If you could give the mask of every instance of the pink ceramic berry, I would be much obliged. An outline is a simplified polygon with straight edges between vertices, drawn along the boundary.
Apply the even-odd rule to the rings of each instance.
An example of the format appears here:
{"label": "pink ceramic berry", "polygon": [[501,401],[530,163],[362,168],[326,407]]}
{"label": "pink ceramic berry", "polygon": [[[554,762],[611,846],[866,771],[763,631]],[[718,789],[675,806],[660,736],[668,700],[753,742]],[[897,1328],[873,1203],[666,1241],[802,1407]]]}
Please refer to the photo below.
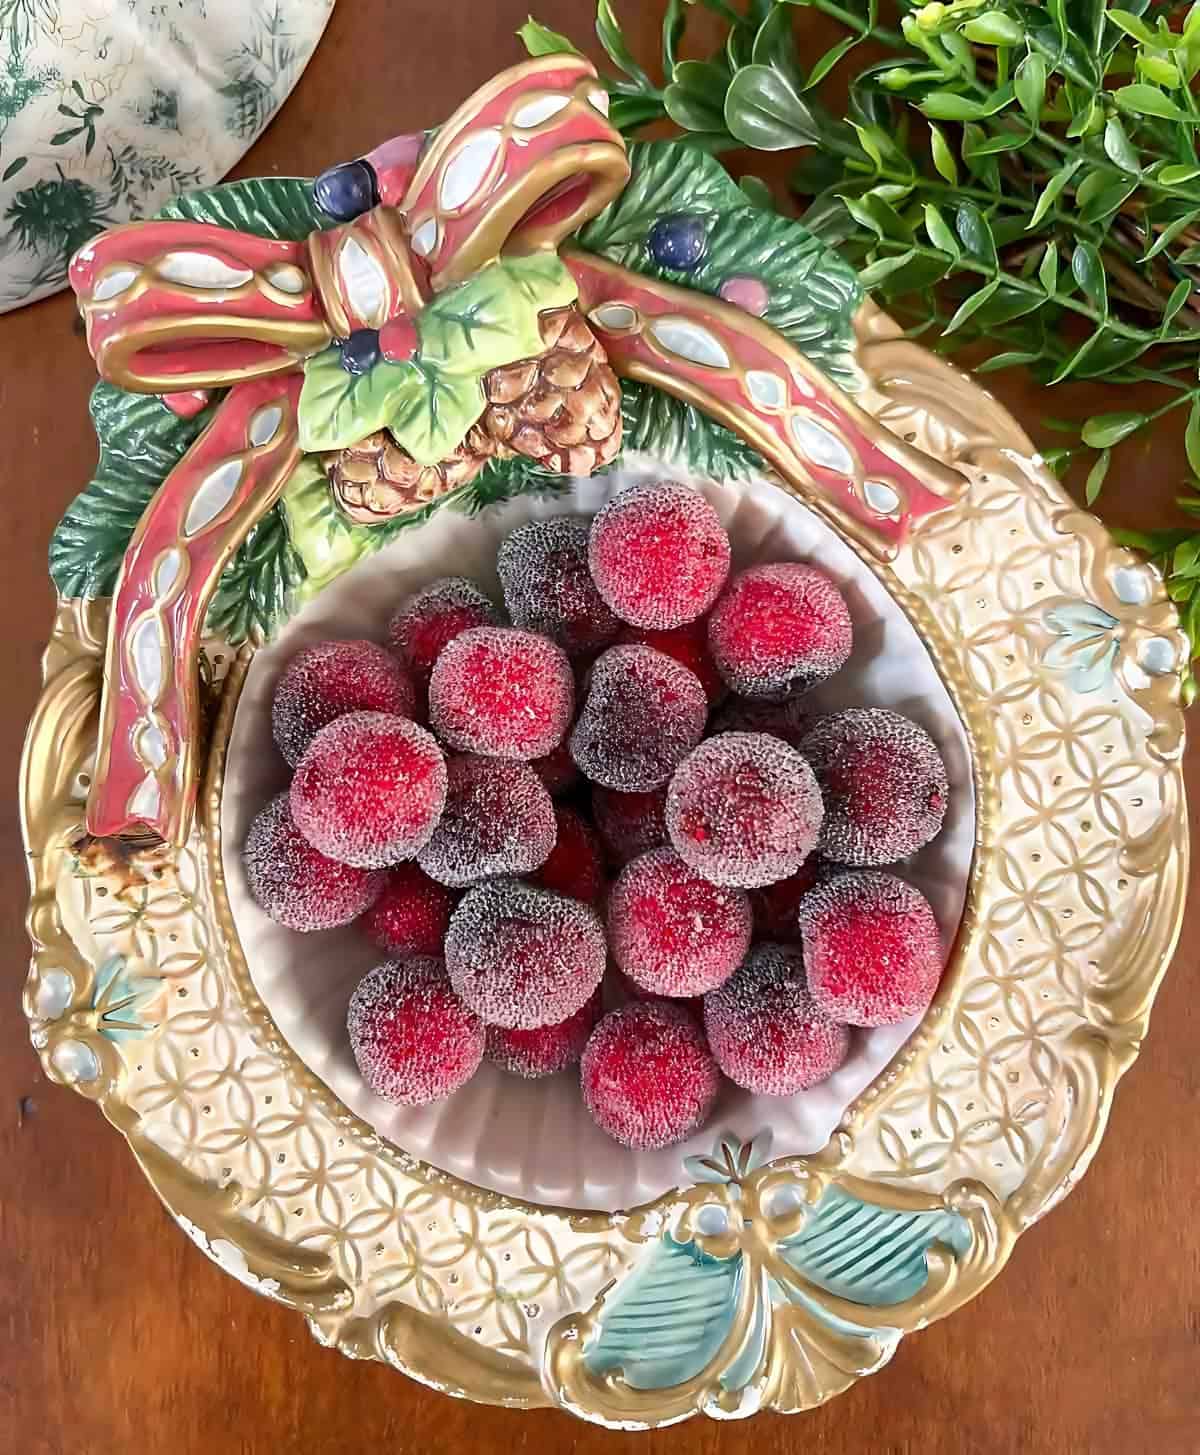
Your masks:
{"label": "pink ceramic berry", "polygon": [[781,739],[791,747],[800,751],[802,740],[814,721],[812,714],[801,705],[805,699],[793,696],[780,702],[770,702],[733,696],[715,713],[710,725],[710,733],[741,732],[768,733]]}
{"label": "pink ceramic berry", "polygon": [[867,870],[838,875],[808,894],[799,909],[801,940],[810,987],[817,1004],[834,1019],[852,1025],[871,1027],[896,1023],[925,1010],[937,988],[944,962],[938,924],[932,910],[920,891],[903,879],[881,871]]}
{"label": "pink ceramic berry", "polygon": [[706,623],[702,618],[678,627],[662,630],[628,626],[621,627],[616,639],[619,644],[639,644],[651,647],[675,659],[693,673],[701,683],[711,708],[726,695],[727,690],[708,649]]}
{"label": "pink ceramic berry", "polygon": [[701,739],[707,719],[708,704],[702,687],[694,675],[677,661],[647,646],[610,647],[593,665],[584,705],[569,739],[572,755],[584,774],[594,782],[624,792],[645,792],[664,784],[680,761]]}
{"label": "pink ceramic berry", "polygon": [[588,568],[589,521],[580,517],[560,516],[521,525],[504,540],[496,561],[506,606],[514,625],[550,637],[572,655],[598,652],[614,638],[620,623],[599,594]]}
{"label": "pink ceramic berry", "polygon": [[800,948],[767,943],[756,947],[726,983],[704,997],[704,1023],[710,1047],[723,1073],[741,1087],[761,1095],[790,1096],[828,1078],[846,1059],[850,1042],[849,1031],[818,1007],[808,987]]}
{"label": "pink ceramic berry", "polygon": [[459,1089],[472,1077],[482,1058],[485,1039],[483,1022],[456,996],[440,958],[418,957],[380,964],[363,978],[350,1000],[347,1023],[351,1048],[363,1080],[375,1094],[396,1105],[420,1105],[440,1099]]}
{"label": "pink ceramic berry", "polygon": [[680,484],[663,482],[635,486],[621,492],[599,511],[592,524],[589,546],[589,565],[600,594],[618,617],[631,625],[656,629],[669,629],[702,616],[717,598],[729,572],[730,544],[716,511],[700,494]]}
{"label": "pink ceramic berry", "polygon": [[570,724],[574,708],[574,679],[566,653],[546,638],[513,628],[475,628],[459,634],[443,651],[435,664],[429,686],[430,723],[438,738],[457,750],[505,758],[527,760],[542,757],[560,744]]}
{"label": "pink ceramic berry", "polygon": [[531,877],[533,882],[546,889],[596,905],[602,897],[605,886],[605,878],[599,842],[593,829],[573,809],[556,804],[555,815],[557,836],[555,845],[546,861]]}
{"label": "pink ceramic berry", "polygon": [[444,937],[457,896],[450,890],[431,879],[414,863],[409,862],[388,870],[382,891],[375,902],[362,918],[361,926],[372,943],[392,957],[401,959],[416,956],[441,956]]}
{"label": "pink ceramic berry", "polygon": [[847,660],[852,646],[852,628],[849,610],[835,583],[822,571],[799,562],[754,566],[735,575],[709,618],[708,637],[711,652],[722,677],[736,693],[756,699],[781,700],[809,688],[836,672]]}
{"label": "pink ceramic berry", "polygon": [[804,759],[779,739],[764,733],[726,733],[705,741],[683,761],[671,781],[667,796],[666,821],[671,843],[683,859],[700,874],[717,884],[758,887],[787,877],[797,871],[816,844],[823,813],[817,782]]}
{"label": "pink ceramic berry", "polygon": [[426,687],[435,662],[447,644],[463,631],[473,628],[500,625],[501,616],[494,604],[484,596],[472,582],[462,577],[445,577],[434,581],[410,597],[401,605],[390,622],[388,636],[391,649],[421,687]]}
{"label": "pink ceramic berry", "polygon": [[667,842],[665,816],[666,786],[640,793],[624,793],[595,784],[591,797],[593,817],[597,831],[611,863],[621,866],[638,855]]}
{"label": "pink ceramic berry", "polygon": [[445,806],[440,822],[418,857],[420,868],[443,886],[462,887],[495,875],[529,873],[544,863],[554,847],[556,830],[553,801],[530,765],[509,760],[464,756],[449,761]]}
{"label": "pink ceramic berry", "polygon": [[693,997],[714,989],[732,973],[746,955],[751,940],[751,914],[748,896],[740,889],[713,885],[690,869],[672,848],[655,849],[628,863],[614,884],[608,907],[609,941],[616,964],[630,980],[647,992],[670,997]]}
{"label": "pink ceramic berry", "polygon": [[523,1029],[560,1023],[582,1007],[601,982],[607,960],[603,928],[594,911],[580,901],[507,878],[486,882],[468,891],[454,911],[445,944],[447,966],[456,992],[490,1024]]}
{"label": "pink ceramic berry", "polygon": [[429,839],[441,816],[446,794],[446,761],[431,734],[409,720],[379,713],[364,712],[347,715],[326,726],[314,738],[297,767],[290,790],[291,810],[298,828],[315,848],[340,862],[380,869],[415,855]]}
{"label": "pink ceramic berry", "polygon": [[490,1026],[486,1028],[486,1057],[506,1071],[529,1079],[542,1078],[562,1071],[578,1063],[590,1034],[602,1012],[602,995],[598,988],[580,1009],[559,1024],[523,1029]]}
{"label": "pink ceramic berry", "polygon": [[581,1060],[581,1081],[586,1108],[599,1127],[621,1144],[636,1149],[658,1149],[681,1142],[704,1124],[720,1087],[719,1072],[695,1017],[682,1007],[662,1001],[633,1001],[606,1015],[592,1033]]}
{"label": "pink ceramic berry", "polygon": [[295,767],[317,731],[345,714],[360,711],[378,711],[411,718],[415,705],[414,685],[402,666],[385,648],[366,640],[325,641],[302,649],[291,659],[278,681],[272,705],[272,734],[288,765]]}
{"label": "pink ceramic berry", "polygon": [[369,909],[384,885],[381,873],[338,863],[315,849],[300,833],[293,820],[287,792],[281,792],[262,809],[252,823],[243,850],[247,883],[254,900],[271,919],[291,930],[303,932],[328,929],[347,924]]}
{"label": "pink ceramic berry", "polygon": [[824,798],[825,814],[819,845],[822,854],[854,867],[891,864],[919,850],[940,831],[948,802],[948,786],[945,766],[933,741],[921,726],[898,713],[882,708],[847,709],[818,721],[805,737],[802,748],[815,773]]}

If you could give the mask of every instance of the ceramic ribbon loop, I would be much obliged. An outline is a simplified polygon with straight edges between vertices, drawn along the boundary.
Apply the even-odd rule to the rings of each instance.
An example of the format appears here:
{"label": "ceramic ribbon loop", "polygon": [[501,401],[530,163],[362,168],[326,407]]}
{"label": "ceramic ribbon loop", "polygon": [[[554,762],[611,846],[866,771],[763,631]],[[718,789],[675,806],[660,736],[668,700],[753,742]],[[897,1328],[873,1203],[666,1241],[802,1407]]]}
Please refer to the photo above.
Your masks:
{"label": "ceramic ribbon loop", "polygon": [[[180,844],[190,832],[199,760],[199,640],[207,604],[232,553],[276,499],[298,457],[295,417],[304,361],[337,338],[417,311],[430,294],[461,281],[500,253],[552,249],[617,195],[629,176],[624,144],[607,120],[607,97],[590,63],[580,56],[551,56],[525,62],[490,81],[461,106],[422,155],[407,137],[374,153],[383,204],[346,224],[298,242],[266,239],[208,224],[156,221],[116,227],[82,248],[69,270],[100,374],[123,389],[164,395],[183,414],[203,406],[205,389],[230,388],[210,425],[167,478],[142,517],[119,579],[110,620],[100,763],[88,808],[88,828],[95,835],[151,833]],[[269,438],[255,438],[269,409],[281,411]],[[214,514],[209,507],[228,488]]]}
{"label": "ceramic ribbon loop", "polygon": [[581,302],[617,373],[648,382],[716,417],[756,447],[793,487],[831,503],[844,528],[885,559],[893,557],[914,521],[942,508],[965,488],[965,479],[882,427],[836,387],[777,331],[748,313],[717,298],[647,278],[581,250],[568,249],[562,257],[579,284]]}

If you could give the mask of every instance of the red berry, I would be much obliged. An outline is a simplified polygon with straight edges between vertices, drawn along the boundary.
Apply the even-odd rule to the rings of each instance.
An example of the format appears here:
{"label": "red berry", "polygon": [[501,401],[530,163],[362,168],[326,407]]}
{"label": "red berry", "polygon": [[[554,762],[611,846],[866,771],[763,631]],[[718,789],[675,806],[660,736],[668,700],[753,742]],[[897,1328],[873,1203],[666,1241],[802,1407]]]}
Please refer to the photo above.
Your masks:
{"label": "red berry", "polygon": [[822,854],[848,865],[873,866],[893,863],[919,850],[940,831],[948,801],[947,770],[933,741],[921,726],[898,713],[881,708],[847,709],[818,721],[806,736],[802,747],[822,789],[826,812],[819,843]]}
{"label": "red berry", "polygon": [[340,862],[366,867],[385,867],[415,855],[432,835],[445,803],[447,776],[444,756],[431,734],[409,720],[380,713],[363,712],[346,715],[322,729],[313,740],[296,769],[290,792],[291,809],[298,828],[315,847]]}
{"label": "red berry", "polygon": [[531,1079],[552,1075],[578,1063],[590,1034],[602,1013],[602,995],[598,988],[582,1007],[561,1023],[525,1029],[490,1026],[486,1028],[486,1057],[507,1072]]}
{"label": "red berry", "polygon": [[696,677],[675,660],[645,646],[620,646],[608,649],[594,664],[584,705],[569,740],[572,755],[584,774],[595,782],[625,792],[644,792],[664,784],[680,761],[701,739],[707,718],[707,699]]}
{"label": "red berry", "polygon": [[483,1023],[454,993],[442,961],[429,956],[382,963],[363,978],[350,1000],[347,1023],[352,1052],[364,1081],[375,1094],[396,1105],[419,1105],[440,1099],[459,1089],[472,1077],[482,1058],[485,1040]]}
{"label": "red berry", "polygon": [[594,1121],[615,1140],[633,1149],[657,1149],[682,1141],[704,1124],[720,1087],[719,1073],[695,1018],[684,1008],[662,1001],[635,1001],[607,1014],[595,1028],[584,1051],[581,1064],[581,1081],[585,1104]]}
{"label": "red berry", "polygon": [[690,997],[706,993],[722,983],[742,961],[751,943],[751,910],[744,890],[716,886],[697,875],[671,848],[659,848],[628,863],[614,885],[608,908],[609,937],[614,960],[627,977],[644,990],[670,997]]}
{"label": "red berry", "polygon": [[691,671],[701,683],[711,708],[725,696],[727,690],[708,649],[706,623],[701,619],[674,628],[659,630],[628,626],[622,627],[616,639],[619,644],[639,644],[651,647],[675,659]]}
{"label": "red berry", "polygon": [[923,1011],[932,999],[943,969],[943,954],[938,924],[929,903],[914,886],[891,874],[878,871],[859,871],[836,876],[807,896],[799,911],[802,946],[810,987],[817,1004],[834,1019],[852,1025],[868,1027],[893,1024]]}
{"label": "red berry", "polygon": [[531,761],[530,765],[538,775],[552,796],[557,797],[573,788],[581,777],[578,768],[570,754],[567,744],[563,743],[546,755]]}
{"label": "red berry", "polygon": [[619,867],[648,850],[667,843],[665,817],[666,787],[638,793],[624,793],[595,784],[591,797],[593,816],[598,833],[611,862]]}
{"label": "red berry", "polygon": [[554,809],[557,832],[556,844],[545,862],[531,877],[533,882],[546,889],[596,906],[606,886],[599,842],[592,828],[572,809],[558,804]]}
{"label": "red berry", "polygon": [[414,863],[404,863],[388,871],[381,895],[362,919],[362,927],[369,939],[379,948],[395,958],[442,955],[444,937],[457,896],[449,890],[431,879]]}
{"label": "red berry", "polygon": [[704,1023],[710,1047],[722,1071],[739,1086],[761,1095],[790,1096],[828,1078],[845,1060],[849,1050],[850,1032],[818,1007],[806,983],[803,958],[799,948],[765,943],[755,948],[731,978],[704,998]]}
{"label": "red berry", "polygon": [[797,942],[799,938],[798,911],[800,902],[817,884],[822,873],[828,874],[829,866],[815,853],[810,855],[795,873],[772,884],[752,889],[749,894],[755,937],[765,940],[784,943]]}
{"label": "red berry", "polygon": [[273,920],[291,930],[303,932],[328,929],[349,923],[369,908],[383,886],[383,877],[379,872],[338,863],[315,849],[299,832],[293,819],[287,792],[280,793],[261,810],[252,823],[243,850],[247,886],[258,905]]}
{"label": "red berry", "polygon": [[708,636],[710,649],[721,675],[734,691],[746,697],[779,701],[820,682],[839,669],[850,655],[853,630],[848,608],[835,583],[820,570],[797,562],[756,566],[736,574],[709,619]]}
{"label": "red berry", "polygon": [[502,619],[496,607],[465,577],[445,577],[435,581],[407,599],[394,615],[389,626],[389,646],[420,686],[426,687],[435,662],[447,644],[462,632],[471,628],[499,625]]}
{"label": "red berry", "polygon": [[445,808],[439,824],[419,856],[420,869],[441,884],[460,888],[495,875],[529,873],[544,863],[554,847],[556,830],[553,801],[530,765],[509,760],[467,756],[449,760]]}
{"label": "red berry", "polygon": [[644,989],[622,971],[614,968],[607,983],[615,987],[620,993],[620,1003],[627,1001],[644,1001],[649,1000],[660,1001],[665,999],[686,1009],[696,1017],[698,1023],[702,1022],[703,1006],[703,996],[679,997],[665,997]]}
{"label": "red berry", "polygon": [[710,725],[710,735],[728,732],[744,732],[767,733],[779,738],[793,748],[800,750],[803,738],[812,725],[813,715],[802,707],[803,697],[792,697],[779,702],[771,702],[735,697],[727,702],[715,715]]}
{"label": "red berry", "polygon": [[275,741],[287,763],[294,768],[317,732],[329,723],[351,712],[375,711],[411,718],[415,705],[414,686],[403,668],[385,648],[366,640],[324,641],[303,649],[291,659],[278,681],[272,707],[272,730]]}
{"label": "red berry", "polygon": [[731,552],[728,539],[714,508],[700,495],[679,483],[657,482],[627,488],[609,502],[593,520],[589,544],[589,566],[601,596],[623,622],[659,630],[678,626],[703,615],[717,598],[728,573]]}
{"label": "red berry", "polygon": [[497,757],[528,760],[544,756],[560,744],[570,724],[574,708],[574,678],[565,652],[545,638],[513,628],[476,628],[459,634],[443,651],[434,668],[429,687],[430,724],[440,739],[455,749]]}
{"label": "red berry", "polygon": [[767,734],[727,733],[705,741],[683,761],[672,780],[667,795],[666,816],[669,838],[680,855],[693,869],[715,883],[751,887],[772,883],[795,873],[815,846],[822,821],[821,796],[815,779],[804,758],[778,739]]}
{"label": "red berry", "polygon": [[602,926],[595,912],[579,901],[510,879],[489,881],[470,890],[455,909],[445,944],[447,966],[456,991],[488,1024],[522,1029],[561,1023],[584,1005],[603,979],[607,950]]}
{"label": "red berry", "polygon": [[503,542],[496,562],[507,608],[514,625],[550,637],[572,655],[599,651],[613,639],[620,623],[601,597],[589,572],[587,558],[590,523],[579,517],[560,516],[531,522],[514,530]]}

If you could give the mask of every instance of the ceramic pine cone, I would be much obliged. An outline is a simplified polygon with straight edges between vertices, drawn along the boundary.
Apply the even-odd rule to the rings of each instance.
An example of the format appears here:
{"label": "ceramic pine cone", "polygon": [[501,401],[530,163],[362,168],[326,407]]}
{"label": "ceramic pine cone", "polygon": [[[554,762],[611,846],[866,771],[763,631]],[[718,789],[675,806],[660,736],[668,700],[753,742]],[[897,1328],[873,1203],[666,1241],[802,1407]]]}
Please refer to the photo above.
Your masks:
{"label": "ceramic pine cone", "polygon": [[602,347],[576,306],[543,311],[538,322],[546,351],[542,355],[492,370],[483,380],[488,407],[457,449],[433,466],[422,466],[383,429],[347,449],[326,454],[323,464],[338,503],[350,518],[362,524],[377,523],[421,506],[471,480],[490,458],[522,453],[551,472],[587,475],[613,460],[621,438],[620,386]]}

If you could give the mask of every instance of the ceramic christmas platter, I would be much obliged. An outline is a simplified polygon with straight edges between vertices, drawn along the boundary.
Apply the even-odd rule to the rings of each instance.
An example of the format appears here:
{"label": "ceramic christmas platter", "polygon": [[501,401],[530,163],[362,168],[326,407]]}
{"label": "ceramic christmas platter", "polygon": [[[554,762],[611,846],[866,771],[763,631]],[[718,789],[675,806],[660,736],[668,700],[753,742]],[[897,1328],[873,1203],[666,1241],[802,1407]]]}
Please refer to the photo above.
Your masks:
{"label": "ceramic christmas platter", "polygon": [[[1002,1271],[1017,1238],[1075,1185],[1097,1150],[1117,1082],[1138,1054],[1181,921],[1188,863],[1179,684],[1186,644],[1158,575],[1068,499],[1015,421],[973,381],[907,338],[869,302],[854,271],[795,222],[755,206],[714,159],[685,143],[625,143],[608,122],[606,90],[583,57],[550,54],[502,72],[437,126],[305,179],[250,180],[183,194],[152,220],[115,227],[77,251],[69,271],[101,380],[92,398],[100,460],[52,539],[49,565],[60,599],[19,786],[32,892],[25,1011],[45,1074],[97,1104],[185,1234],[237,1279],[298,1311],[322,1344],[386,1363],[449,1394],[518,1407],[553,1405],[615,1429],[812,1408],[890,1360],[904,1335],[956,1310]],[[819,570],[845,606],[843,667],[804,695],[805,722],[863,708],[908,718],[941,765],[937,825],[895,871],[931,914],[940,971],[916,1009],[841,1019],[837,1057],[798,1091],[727,1076],[675,1136],[613,1140],[588,1083],[595,1031],[579,1071],[521,1080],[490,1053],[462,1088],[434,1099],[383,1095],[347,1036],[347,1006],[380,955],[352,924],[300,935],[267,910],[247,843],[292,772],[273,746],[280,682],[299,653],[329,639],[385,642],[397,604],[450,575],[513,607],[504,542],[567,516],[584,538],[666,480],[714,524],[736,581],[771,562]],[[582,740],[608,653],[575,676],[583,708],[568,739],[576,767],[603,783],[604,733]],[[504,889],[443,875],[470,899]],[[702,1019],[719,1054],[711,992]],[[428,692],[437,727],[440,657]]]}

